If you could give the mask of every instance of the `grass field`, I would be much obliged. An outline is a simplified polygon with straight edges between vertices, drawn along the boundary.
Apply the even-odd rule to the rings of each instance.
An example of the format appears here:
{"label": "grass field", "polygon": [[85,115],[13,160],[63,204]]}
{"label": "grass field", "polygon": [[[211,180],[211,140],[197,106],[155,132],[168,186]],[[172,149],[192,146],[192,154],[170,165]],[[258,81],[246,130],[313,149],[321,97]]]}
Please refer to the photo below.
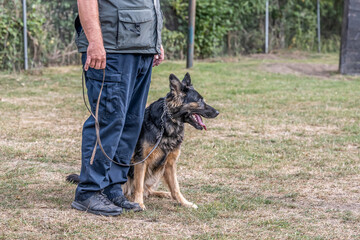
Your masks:
{"label": "grass field", "polygon": [[[99,217],[69,209],[74,196],[75,186],[65,182],[65,175],[80,172],[81,125],[88,115],[81,98],[81,71],[79,66],[43,69],[25,74],[0,74],[0,239],[246,239],[360,239],[360,77],[344,77],[336,73],[338,59],[336,55],[298,54],[245,57],[198,62],[190,72],[196,89],[204,96],[208,103],[220,111],[218,118],[206,121],[208,131],[198,131],[187,125],[181,156],[177,166],[181,188],[186,198],[199,206],[198,210],[181,208],[171,200],[151,198],[144,201],[148,209],[141,213],[128,213],[116,218]],[[186,72],[183,62],[166,62],[154,70],[149,103],[168,93],[168,76],[171,72],[182,77]]]}

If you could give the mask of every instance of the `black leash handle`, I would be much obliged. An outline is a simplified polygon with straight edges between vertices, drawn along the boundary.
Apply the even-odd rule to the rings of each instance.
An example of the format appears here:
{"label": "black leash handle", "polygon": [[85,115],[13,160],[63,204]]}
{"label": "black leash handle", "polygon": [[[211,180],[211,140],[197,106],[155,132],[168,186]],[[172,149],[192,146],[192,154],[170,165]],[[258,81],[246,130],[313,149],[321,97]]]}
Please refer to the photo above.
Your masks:
{"label": "black leash handle", "polygon": [[128,167],[137,165],[142,163],[146,161],[153,152],[158,146],[159,145],[163,135],[164,131],[164,116],[166,112],[166,101],[164,97],[164,101],[163,112],[161,118],[161,132],[154,147],[144,159],[138,162],[130,164],[125,164],[119,163],[115,161],[108,156],[103,148],[100,136],[100,128],[98,115],[100,100],[102,93],[105,80],[105,69],[103,69],[103,76],[101,88],[99,94],[97,101],[95,112],[95,116],[94,114],[91,110],[87,104],[85,97],[85,88],[84,84],[85,78],[84,79],[85,71],[83,68],[82,77],[82,87],[83,97],[84,103],[89,112],[95,120],[95,127],[97,139],[94,147],[90,161],[90,165],[92,165],[95,157],[97,145],[99,145],[100,148],[102,152],[107,159],[120,166]]}

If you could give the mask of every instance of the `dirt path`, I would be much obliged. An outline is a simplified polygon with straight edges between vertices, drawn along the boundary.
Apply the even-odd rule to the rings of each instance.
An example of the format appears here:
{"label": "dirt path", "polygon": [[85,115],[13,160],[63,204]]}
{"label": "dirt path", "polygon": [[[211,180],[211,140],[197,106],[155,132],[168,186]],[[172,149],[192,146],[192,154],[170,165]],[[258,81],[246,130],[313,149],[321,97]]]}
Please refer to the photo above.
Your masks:
{"label": "dirt path", "polygon": [[338,74],[338,66],[334,64],[325,64],[303,63],[270,63],[263,66],[262,67],[263,69],[269,72],[283,74],[285,74],[302,75],[320,77],[325,78],[329,78],[334,76]]}

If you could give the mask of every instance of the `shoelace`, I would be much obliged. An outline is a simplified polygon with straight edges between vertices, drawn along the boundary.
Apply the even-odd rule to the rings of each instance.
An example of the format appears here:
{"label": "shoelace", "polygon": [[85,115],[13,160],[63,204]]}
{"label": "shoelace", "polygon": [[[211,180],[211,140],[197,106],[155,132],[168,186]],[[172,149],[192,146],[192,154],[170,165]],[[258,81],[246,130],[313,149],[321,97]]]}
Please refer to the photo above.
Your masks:
{"label": "shoelace", "polygon": [[99,193],[97,196],[98,200],[100,200],[102,202],[106,205],[110,205],[111,203],[110,199],[109,201],[106,195],[102,193]]}

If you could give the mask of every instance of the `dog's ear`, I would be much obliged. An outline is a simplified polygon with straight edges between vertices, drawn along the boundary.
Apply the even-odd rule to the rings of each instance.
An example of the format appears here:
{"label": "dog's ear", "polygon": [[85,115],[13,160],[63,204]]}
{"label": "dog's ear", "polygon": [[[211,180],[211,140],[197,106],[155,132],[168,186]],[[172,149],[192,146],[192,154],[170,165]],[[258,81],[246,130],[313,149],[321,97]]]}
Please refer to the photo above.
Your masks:
{"label": "dog's ear", "polygon": [[182,83],[186,86],[191,87],[192,86],[191,82],[191,78],[189,73],[187,72],[185,75],[183,81],[182,79]]}
{"label": "dog's ear", "polygon": [[170,88],[171,92],[178,93],[180,93],[182,88],[182,84],[179,80],[174,74],[170,74],[169,79],[170,84]]}

